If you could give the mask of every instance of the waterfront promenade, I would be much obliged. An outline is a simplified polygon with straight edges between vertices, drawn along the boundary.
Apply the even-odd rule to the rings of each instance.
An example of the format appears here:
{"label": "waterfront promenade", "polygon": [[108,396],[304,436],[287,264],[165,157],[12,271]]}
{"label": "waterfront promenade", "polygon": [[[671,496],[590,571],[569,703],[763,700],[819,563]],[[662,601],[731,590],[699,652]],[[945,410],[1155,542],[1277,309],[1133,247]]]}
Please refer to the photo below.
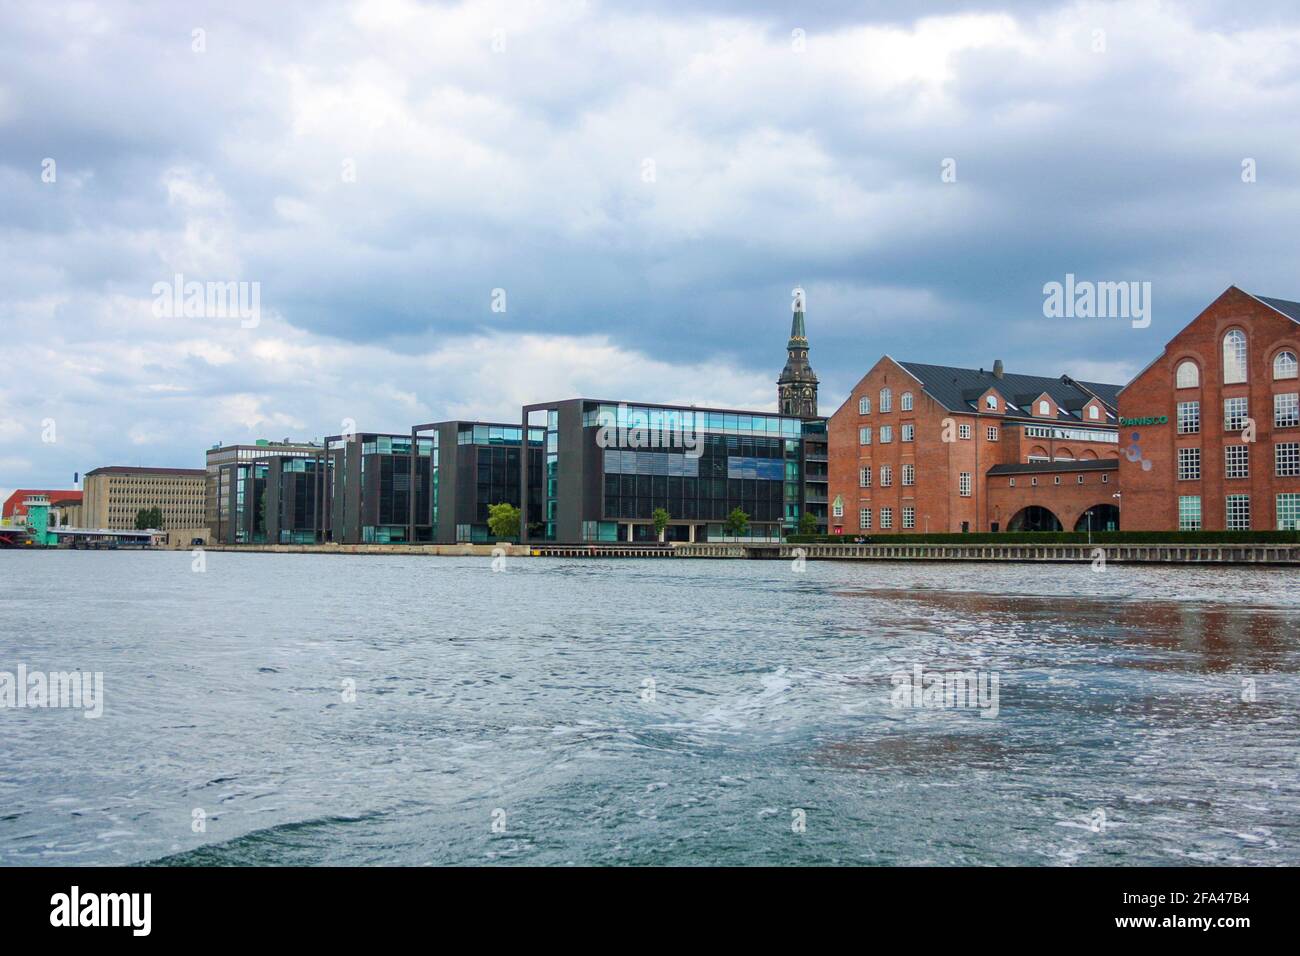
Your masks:
{"label": "waterfront promenade", "polygon": [[256,553],[411,555],[507,557],[612,558],[697,558],[730,559],[911,561],[1039,563],[1277,565],[1300,565],[1300,544],[1199,543],[1195,544],[1148,543],[1012,543],[1008,544],[850,543],[838,544],[776,544],[702,543],[662,545],[528,545],[508,544],[407,545],[401,544],[235,545],[210,546],[205,550]]}

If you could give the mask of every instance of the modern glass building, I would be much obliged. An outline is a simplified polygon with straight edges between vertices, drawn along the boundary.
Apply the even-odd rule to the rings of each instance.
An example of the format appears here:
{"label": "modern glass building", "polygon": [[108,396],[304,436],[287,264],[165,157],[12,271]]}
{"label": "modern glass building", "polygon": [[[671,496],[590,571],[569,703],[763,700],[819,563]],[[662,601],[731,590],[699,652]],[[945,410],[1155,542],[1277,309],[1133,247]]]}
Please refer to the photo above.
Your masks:
{"label": "modern glass building", "polygon": [[321,501],[320,540],[341,543],[416,543],[433,541],[432,505],[437,477],[439,444],[437,435],[419,437],[409,434],[359,433],[326,437],[324,459],[317,476],[326,486]]}
{"label": "modern glass building", "polygon": [[215,445],[206,452],[206,482],[204,496],[204,516],[211,540],[215,543],[263,543],[276,540],[274,534],[268,535],[268,519],[264,499],[267,489],[267,478],[271,464],[281,459],[300,461],[320,454],[323,447],[315,443],[259,440],[253,444]]}
{"label": "modern glass building", "polygon": [[[521,479],[532,492],[532,509],[539,510],[544,429],[529,429],[527,456],[523,453],[522,429],[519,425],[479,422],[449,421],[414,426],[411,440],[428,440],[418,436],[429,435],[433,441],[433,496],[427,516],[437,543],[484,543],[496,540],[487,525],[490,505],[505,503],[521,508]],[[526,463],[527,474],[520,479]]]}
{"label": "modern glass building", "polygon": [[669,514],[665,541],[730,540],[723,526],[732,511],[740,508],[749,518],[746,540],[776,540],[796,528],[810,487],[805,484],[805,422],[799,418],[747,411],[578,399],[524,406],[521,425],[544,430],[545,452],[539,485],[521,473],[519,480],[529,488],[529,504],[522,516],[529,542],[657,542],[653,512],[661,508]]}

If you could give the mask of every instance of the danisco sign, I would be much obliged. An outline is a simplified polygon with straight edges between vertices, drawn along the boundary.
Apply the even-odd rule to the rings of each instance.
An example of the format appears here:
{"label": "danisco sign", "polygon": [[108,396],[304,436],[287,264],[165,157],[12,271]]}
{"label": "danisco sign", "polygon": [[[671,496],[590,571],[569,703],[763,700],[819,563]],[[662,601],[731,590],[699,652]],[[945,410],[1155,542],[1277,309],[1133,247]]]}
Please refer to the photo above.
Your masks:
{"label": "danisco sign", "polygon": [[1121,427],[1132,426],[1163,425],[1168,423],[1168,415],[1130,418],[1120,418],[1119,423]]}

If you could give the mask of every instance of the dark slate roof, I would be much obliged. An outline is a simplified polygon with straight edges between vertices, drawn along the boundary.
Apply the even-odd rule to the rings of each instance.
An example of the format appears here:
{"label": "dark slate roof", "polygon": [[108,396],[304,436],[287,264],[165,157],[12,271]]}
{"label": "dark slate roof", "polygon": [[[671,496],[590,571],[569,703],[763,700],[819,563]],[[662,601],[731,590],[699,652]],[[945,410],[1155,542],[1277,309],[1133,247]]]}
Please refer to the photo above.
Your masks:
{"label": "dark slate roof", "polygon": [[1119,469],[1119,460],[1114,458],[1105,459],[1041,462],[1005,464],[995,465],[988,470],[987,475],[1011,475],[1029,473],[1073,472],[1086,471],[1110,471]]}
{"label": "dark slate roof", "polygon": [[1078,412],[1094,394],[1110,409],[1107,422],[1094,422],[1090,424],[1114,424],[1120,385],[1079,382],[1063,376],[1056,378],[1008,373],[997,379],[990,369],[978,370],[909,362],[898,363],[922,382],[924,391],[946,408],[953,411],[974,411],[979,396],[992,386],[1007,400],[1019,408],[1008,409],[1010,416],[1030,417],[1032,412],[1029,404],[1045,391],[1054,401],[1060,410],[1057,421],[1089,424],[1071,411]]}
{"label": "dark slate roof", "polygon": [[1286,315],[1294,321],[1300,322],[1300,303],[1282,299],[1267,297],[1258,295],[1254,295],[1255,298],[1268,305],[1272,308]]}
{"label": "dark slate roof", "polygon": [[168,467],[109,466],[102,466],[85,473],[84,477],[108,474],[128,475],[133,474],[160,476],[199,477],[206,477],[206,470]]}

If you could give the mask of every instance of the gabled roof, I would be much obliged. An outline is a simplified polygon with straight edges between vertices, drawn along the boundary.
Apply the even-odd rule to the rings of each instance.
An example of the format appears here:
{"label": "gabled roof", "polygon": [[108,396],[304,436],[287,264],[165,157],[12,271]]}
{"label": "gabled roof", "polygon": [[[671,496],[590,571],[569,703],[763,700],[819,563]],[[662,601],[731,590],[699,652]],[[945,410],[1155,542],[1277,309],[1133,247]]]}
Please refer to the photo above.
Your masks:
{"label": "gabled roof", "polygon": [[1300,323],[1300,303],[1293,301],[1250,294],[1255,298],[1296,322]]}
{"label": "gabled roof", "polygon": [[[1029,418],[1033,412],[1029,405],[1043,393],[1048,394],[1060,409],[1056,421],[1085,422],[1077,413],[1095,395],[1112,413],[1116,408],[1119,385],[1081,382],[1062,376],[1058,378],[1005,373],[999,378],[990,370],[979,370],[900,361],[901,366],[920,381],[926,394],[950,411],[967,412],[975,411],[978,397],[991,387],[1013,404],[1006,410],[1013,418],[1018,414]],[[1108,423],[1114,415],[1108,414]]]}

